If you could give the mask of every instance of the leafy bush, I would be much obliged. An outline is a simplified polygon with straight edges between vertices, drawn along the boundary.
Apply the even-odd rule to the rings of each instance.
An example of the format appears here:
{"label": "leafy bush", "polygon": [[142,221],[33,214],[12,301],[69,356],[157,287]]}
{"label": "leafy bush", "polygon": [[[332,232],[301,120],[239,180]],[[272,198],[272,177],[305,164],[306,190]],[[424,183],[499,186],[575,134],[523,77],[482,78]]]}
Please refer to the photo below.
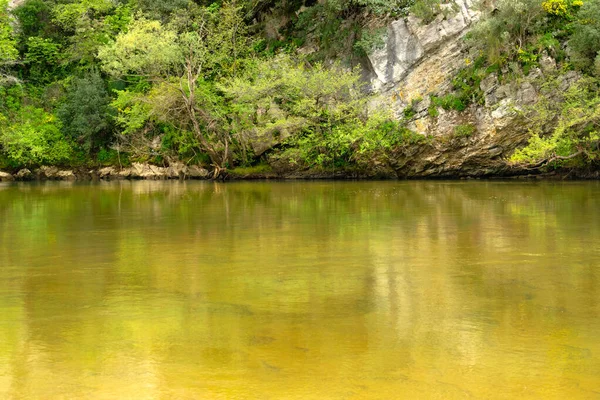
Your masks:
{"label": "leafy bush", "polygon": [[67,92],[66,99],[59,109],[57,113],[63,124],[63,131],[71,138],[82,146],[85,151],[90,152],[95,146],[107,141],[110,126],[108,104],[109,106],[109,96],[104,86],[104,82],[97,71],[93,71],[84,77],[75,79]]}
{"label": "leafy bush", "polygon": [[488,15],[477,24],[469,34],[469,40],[475,47],[484,53],[489,64],[503,64],[515,57],[518,50],[526,47],[529,42],[535,38],[537,33],[543,32],[546,22],[546,13],[538,0],[499,0],[492,14]]}
{"label": "leafy bush", "polygon": [[60,72],[60,64],[63,56],[61,52],[61,45],[55,42],[51,39],[39,37],[29,37],[27,43],[27,49],[25,55],[25,61],[28,66],[30,78],[39,83],[47,83],[57,78]]}
{"label": "leafy bush", "polygon": [[[564,93],[561,99],[547,96],[541,99],[534,108],[533,126],[531,131],[532,135],[527,146],[516,151],[511,158],[512,163],[520,164],[543,166],[551,164],[559,165],[579,159],[588,162],[598,159],[600,155],[600,132],[598,128],[600,124],[600,83],[597,79],[589,78],[583,78]],[[549,118],[554,116],[557,120],[555,127],[549,135],[544,133]]]}
{"label": "leafy bush", "polygon": [[370,30],[364,29],[362,30],[360,39],[355,42],[354,46],[354,50],[359,54],[363,55],[367,55],[371,53],[375,50],[383,48],[385,41],[387,30],[387,28],[377,28],[379,29]]}
{"label": "leafy bush", "polygon": [[4,65],[12,62],[16,60],[18,56],[18,52],[16,48],[16,42],[13,35],[13,31],[7,9],[7,0],[0,0],[0,68]]}
{"label": "leafy bush", "polygon": [[27,0],[14,10],[13,13],[18,19],[20,29],[22,30],[22,37],[25,38],[33,36],[42,36],[53,27],[50,23],[51,11],[49,2],[42,0]]}
{"label": "leafy bush", "polygon": [[[432,22],[439,14],[444,12],[444,9],[441,4],[445,2],[442,0],[416,0],[412,6],[410,7],[410,11],[416,16],[422,20],[422,23],[427,24]],[[453,1],[451,3],[454,7],[456,5]]]}
{"label": "leafy bush", "polygon": [[[576,67],[588,72],[593,70],[595,65],[597,66],[600,61],[599,53],[600,51],[600,2],[596,1],[586,1],[576,15],[576,20],[573,26],[573,33],[569,41],[569,46],[572,52],[571,58]],[[600,74],[600,69],[596,68],[595,72]]]}
{"label": "leafy bush", "polygon": [[473,135],[476,131],[476,127],[474,125],[470,124],[461,124],[454,127],[454,135],[457,137],[469,137]]}
{"label": "leafy bush", "polygon": [[127,32],[119,34],[114,42],[100,48],[98,56],[102,63],[103,70],[112,76],[119,76],[131,74],[146,76],[160,75],[166,72],[181,59],[180,48],[177,43],[177,34],[174,30],[166,28],[159,21],[151,20],[142,17],[130,22]]}
{"label": "leafy bush", "polygon": [[559,17],[570,19],[573,17],[573,12],[584,3],[580,0],[546,0],[542,2],[542,8],[549,14]]}
{"label": "leafy bush", "polygon": [[21,110],[20,118],[10,123],[5,120],[0,129],[0,147],[5,155],[10,166],[14,168],[45,164],[63,164],[69,162],[74,152],[71,144],[61,133],[61,125],[52,114],[47,113],[43,109],[27,106]]}

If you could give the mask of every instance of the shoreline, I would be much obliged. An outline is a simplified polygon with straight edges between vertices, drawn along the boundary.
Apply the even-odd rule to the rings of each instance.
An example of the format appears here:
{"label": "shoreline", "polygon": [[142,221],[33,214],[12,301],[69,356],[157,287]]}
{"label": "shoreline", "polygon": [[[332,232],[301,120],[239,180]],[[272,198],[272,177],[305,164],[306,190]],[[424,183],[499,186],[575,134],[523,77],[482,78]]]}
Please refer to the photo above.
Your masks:
{"label": "shoreline", "polygon": [[[311,170],[284,172],[269,171],[238,173],[234,170],[229,172],[225,180],[231,181],[254,180],[359,180],[367,181],[372,180],[527,180],[600,180],[600,170],[569,169],[545,172],[539,171],[516,171],[512,174],[494,174],[475,176],[458,173],[440,176],[432,175],[399,176],[394,174],[369,174],[365,171],[350,171],[346,170],[328,171]],[[168,167],[161,167],[149,164],[134,163],[131,167],[120,168],[114,167],[88,168],[64,168],[43,166],[32,170],[25,168],[12,173],[0,170],[0,182],[55,181],[107,181],[130,180],[211,180],[211,172],[199,166],[186,166],[182,164],[175,164]]]}

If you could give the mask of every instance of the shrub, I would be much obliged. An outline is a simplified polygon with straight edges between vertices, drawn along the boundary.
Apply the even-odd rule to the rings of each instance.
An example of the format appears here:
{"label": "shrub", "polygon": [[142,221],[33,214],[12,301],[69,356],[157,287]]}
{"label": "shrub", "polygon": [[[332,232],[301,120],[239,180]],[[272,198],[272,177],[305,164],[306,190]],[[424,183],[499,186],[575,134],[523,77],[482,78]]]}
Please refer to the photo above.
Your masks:
{"label": "shrub", "polygon": [[461,124],[454,127],[454,135],[457,137],[469,137],[473,135],[476,131],[476,127],[474,125],[470,124]]}
{"label": "shrub", "polygon": [[0,146],[8,161],[9,165],[15,168],[27,166],[46,164],[60,164],[67,163],[73,155],[73,149],[71,144],[61,133],[61,125],[52,114],[47,113],[43,109],[27,106],[20,111],[20,119],[9,123],[5,120],[4,127],[0,127]]}
{"label": "shrub", "polygon": [[[568,43],[571,50],[571,60],[575,66],[585,71],[591,72],[595,62],[600,61],[598,55],[600,51],[600,2],[596,1],[585,2],[577,14],[577,19],[573,26],[573,32]],[[594,71],[598,74],[600,71]]]}
{"label": "shrub", "polygon": [[58,110],[58,114],[63,124],[63,131],[71,138],[80,144],[88,153],[96,146],[107,140],[108,131],[110,126],[108,109],[109,101],[109,97],[100,74],[95,71],[93,71],[86,76],[82,78],[75,79],[68,91],[64,102]]}
{"label": "shrub", "polygon": [[[533,124],[531,131],[532,135],[527,146],[516,151],[511,158],[512,162],[518,164],[543,166],[551,163],[556,165],[568,163],[577,159],[589,162],[597,159],[600,155],[600,133],[597,128],[600,123],[600,109],[599,82],[592,78],[584,78],[571,87],[562,96],[562,100],[551,97],[542,98],[535,107],[532,120]],[[545,134],[545,128],[549,116],[556,116],[557,121],[554,128],[550,134]]]}

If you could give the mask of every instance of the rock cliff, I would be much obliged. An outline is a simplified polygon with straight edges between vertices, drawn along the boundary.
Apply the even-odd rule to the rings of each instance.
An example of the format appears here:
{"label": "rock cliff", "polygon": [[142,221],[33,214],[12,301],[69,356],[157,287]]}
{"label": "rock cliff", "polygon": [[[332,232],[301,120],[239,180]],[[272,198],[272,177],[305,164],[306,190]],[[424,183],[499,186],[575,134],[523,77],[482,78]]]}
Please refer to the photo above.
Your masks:
{"label": "rock cliff", "polygon": [[[408,125],[412,130],[428,138],[426,144],[413,145],[397,151],[392,159],[381,163],[379,174],[403,177],[472,177],[517,175],[529,172],[510,167],[505,159],[517,148],[526,144],[529,134],[520,111],[537,100],[537,83],[543,74],[552,73],[552,62],[547,63],[545,70],[535,69],[518,82],[500,83],[494,73],[482,81],[479,89],[483,94],[486,104],[475,104],[462,111],[446,110],[431,103],[431,96],[444,96],[452,91],[452,80],[460,69],[470,65],[464,38],[466,34],[479,17],[472,0],[464,0],[457,3],[458,7],[450,8],[429,24],[423,24],[414,16],[392,22],[388,28],[384,45],[368,56],[369,67],[366,73],[372,90],[377,93],[373,108],[388,107],[398,119],[406,118],[405,109],[412,107]],[[574,76],[566,75],[563,79],[568,83]]]}

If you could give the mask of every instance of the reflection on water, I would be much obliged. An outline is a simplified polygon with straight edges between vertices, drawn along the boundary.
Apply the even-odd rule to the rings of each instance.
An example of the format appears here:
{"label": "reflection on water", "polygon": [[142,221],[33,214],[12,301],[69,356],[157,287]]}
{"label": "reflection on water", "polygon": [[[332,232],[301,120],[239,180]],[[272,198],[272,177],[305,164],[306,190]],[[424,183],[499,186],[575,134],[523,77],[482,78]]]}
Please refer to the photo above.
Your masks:
{"label": "reflection on water", "polygon": [[375,182],[367,183],[290,183],[124,182],[92,184],[0,185],[0,399],[363,399],[428,398],[451,399],[600,398],[600,185],[596,183]]}

